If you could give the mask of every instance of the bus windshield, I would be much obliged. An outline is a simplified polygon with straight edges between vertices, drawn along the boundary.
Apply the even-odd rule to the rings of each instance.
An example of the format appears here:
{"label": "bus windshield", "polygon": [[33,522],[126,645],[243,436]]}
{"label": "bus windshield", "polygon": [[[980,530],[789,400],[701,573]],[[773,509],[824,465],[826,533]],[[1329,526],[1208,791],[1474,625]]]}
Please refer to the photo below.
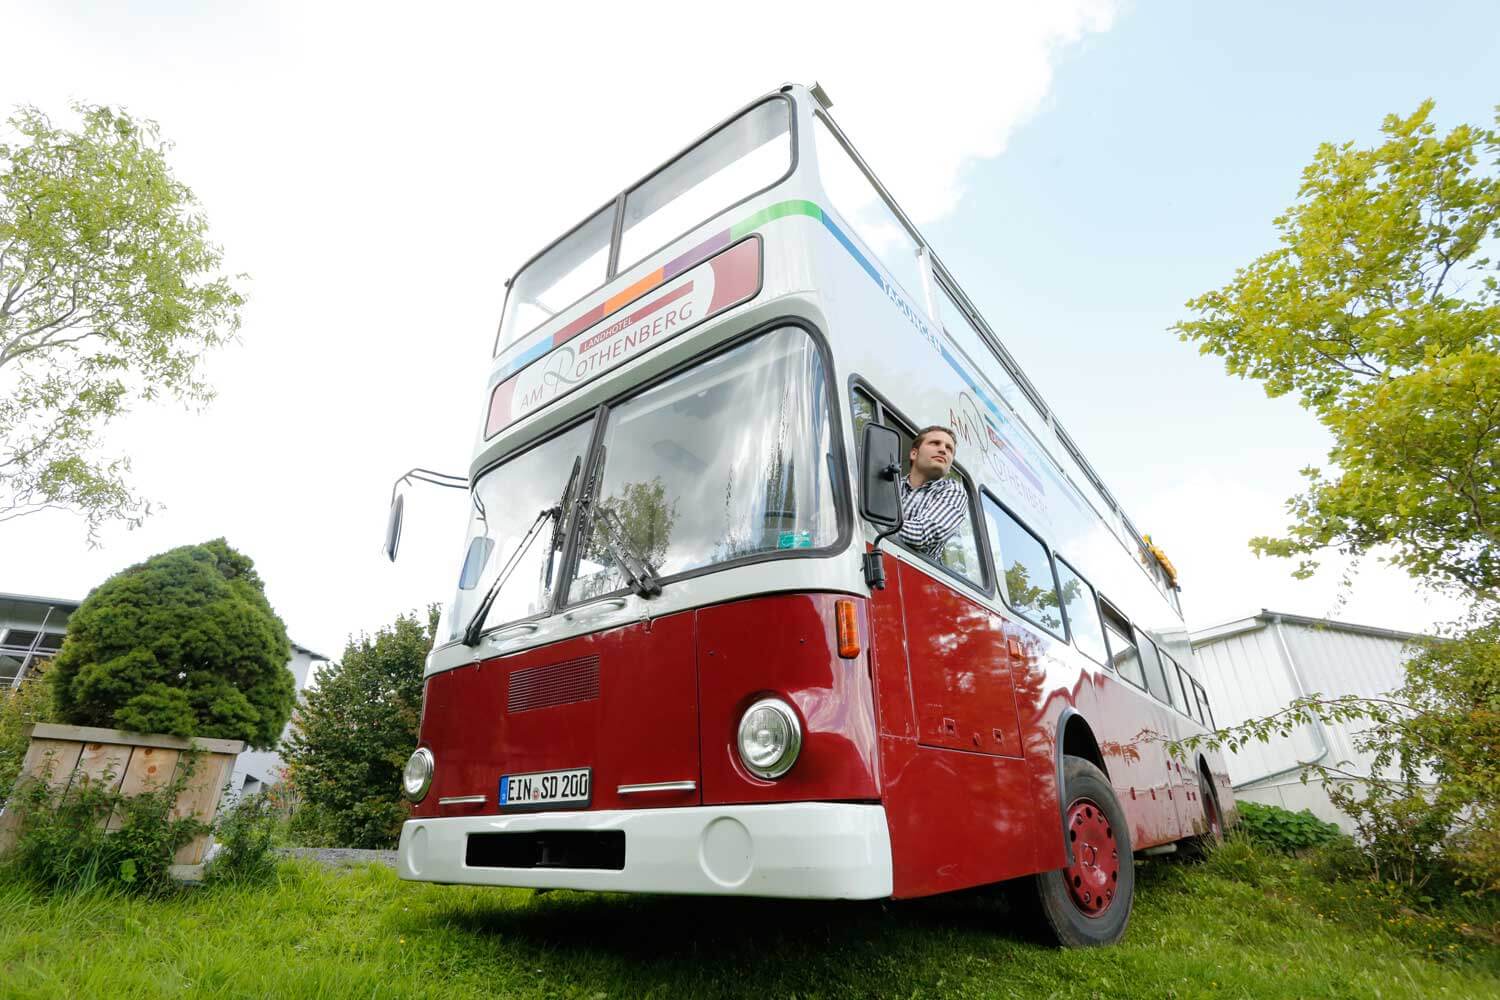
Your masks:
{"label": "bus windshield", "polygon": [[[511,283],[496,347],[497,354],[613,277],[618,270],[626,270],[732,205],[779,182],[792,168],[791,105],[786,99],[773,98],[757,104],[717,130],[587,220],[526,265]],[[612,254],[617,209],[622,212],[618,251]],[[619,262],[615,273],[610,270],[611,259]]]}
{"label": "bus windshield", "polygon": [[515,562],[504,585],[494,595],[485,617],[485,625],[492,627],[545,613],[559,582],[557,574],[566,509],[543,515],[567,504],[572,468],[581,463],[589,445],[593,424],[590,420],[528,450],[482,476],[475,485],[464,559],[456,595],[444,618],[446,640],[459,639],[504,569]]}
{"label": "bus windshield", "polygon": [[798,328],[784,328],[720,355],[612,409],[605,430],[596,497],[568,600],[572,604],[626,588],[628,580],[597,521],[609,517],[632,550],[661,578],[751,556],[794,550],[827,548],[837,541],[838,521],[832,475],[834,464],[827,386],[821,356],[807,335]]}
{"label": "bus windshield", "polygon": [[[568,605],[628,589],[632,572],[621,560],[643,562],[654,577],[670,577],[745,558],[828,548],[838,543],[839,521],[833,477],[837,468],[827,380],[821,353],[802,329],[788,326],[736,346],[609,409],[601,446],[591,468],[572,474],[585,463],[594,421],[587,421],[502,463],[477,480],[463,565],[445,636],[459,639],[503,571],[508,574],[483,617],[484,630],[550,612],[557,589],[566,585]],[[561,560],[566,531],[583,532],[572,582],[563,580]]]}

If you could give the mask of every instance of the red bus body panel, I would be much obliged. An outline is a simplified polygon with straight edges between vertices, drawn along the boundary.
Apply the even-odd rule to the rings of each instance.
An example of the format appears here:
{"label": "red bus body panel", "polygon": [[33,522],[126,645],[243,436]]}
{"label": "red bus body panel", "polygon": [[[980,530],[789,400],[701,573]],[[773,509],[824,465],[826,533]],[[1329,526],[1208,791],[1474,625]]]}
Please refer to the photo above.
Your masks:
{"label": "red bus body panel", "polygon": [[[1193,769],[1167,765],[1161,742],[1140,739],[1142,730],[1167,722],[1151,714],[1156,702],[1031,625],[989,610],[937,576],[888,556],[888,585],[867,600],[817,593],[758,597],[669,615],[442,672],[429,678],[420,740],[436,757],[434,785],[412,812],[416,818],[494,814],[500,775],[583,767],[593,768],[591,810],[808,801],[880,801],[885,809],[892,850],[893,896],[903,898],[956,890],[1065,866],[1058,784],[1059,736],[1065,711],[1075,709],[1091,728],[1139,849],[1192,833],[1202,814]],[[751,702],[772,694],[794,705],[804,730],[801,756],[788,774],[771,782],[744,769],[736,746],[738,721]],[[862,648],[854,659],[838,655],[835,604],[854,600]],[[695,781],[695,790],[620,795],[619,785]],[[484,802],[442,806],[439,799],[483,794]]]}
{"label": "red bus body panel", "polygon": [[[707,804],[833,800],[877,800],[880,796],[872,689],[867,655],[845,660],[838,655],[833,594],[771,596],[727,604],[698,611],[703,802]],[[803,722],[803,745],[797,764],[784,776],[773,781],[757,778],[743,767],[736,745],[739,719],[754,700],[767,694],[782,697],[794,705]],[[861,636],[869,634],[862,601],[858,601]]]}
{"label": "red bus body panel", "polygon": [[[698,706],[694,612],[684,612],[647,623],[638,623],[435,674],[429,680],[420,742],[432,749],[436,762],[433,787],[414,813],[418,816],[477,815],[495,812],[500,775],[592,766],[592,808],[633,808],[696,805],[700,800],[696,791],[621,797],[616,790],[620,785],[698,779]],[[512,679],[524,671],[543,671],[597,658],[597,694],[574,701],[509,710]],[[442,807],[440,797],[485,794],[485,803]],[[539,675],[545,688],[546,673],[522,674],[534,691]],[[564,696],[588,695],[575,689]]]}

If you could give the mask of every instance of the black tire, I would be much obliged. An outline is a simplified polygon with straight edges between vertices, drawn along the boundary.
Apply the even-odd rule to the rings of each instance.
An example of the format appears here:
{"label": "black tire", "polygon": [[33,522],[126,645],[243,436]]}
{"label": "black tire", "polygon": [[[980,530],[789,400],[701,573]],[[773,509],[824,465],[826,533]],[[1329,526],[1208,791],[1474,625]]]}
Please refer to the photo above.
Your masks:
{"label": "black tire", "polygon": [[1050,941],[1067,948],[1104,946],[1122,939],[1129,922],[1134,894],[1134,866],[1128,823],[1105,774],[1084,758],[1066,756],[1064,762],[1063,812],[1072,853],[1069,867],[1032,876],[1031,893],[1036,910],[1042,918],[1037,928]]}
{"label": "black tire", "polygon": [[1215,785],[1206,770],[1200,767],[1198,771],[1198,791],[1204,814],[1205,831],[1198,839],[1204,848],[1216,847],[1224,841],[1224,822]]}

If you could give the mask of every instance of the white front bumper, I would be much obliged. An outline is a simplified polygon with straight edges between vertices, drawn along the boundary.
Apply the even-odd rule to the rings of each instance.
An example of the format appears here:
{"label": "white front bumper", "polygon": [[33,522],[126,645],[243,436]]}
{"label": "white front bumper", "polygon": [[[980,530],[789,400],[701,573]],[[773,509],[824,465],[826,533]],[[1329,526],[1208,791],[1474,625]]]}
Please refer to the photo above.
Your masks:
{"label": "white front bumper", "polygon": [[[881,805],[802,803],[548,813],[410,820],[404,824],[399,845],[398,871],[402,879],[446,883],[633,892],[853,899],[886,898],[892,894],[892,863],[888,826]],[[626,837],[624,870],[470,867],[465,862],[467,836],[472,833],[623,830]]]}

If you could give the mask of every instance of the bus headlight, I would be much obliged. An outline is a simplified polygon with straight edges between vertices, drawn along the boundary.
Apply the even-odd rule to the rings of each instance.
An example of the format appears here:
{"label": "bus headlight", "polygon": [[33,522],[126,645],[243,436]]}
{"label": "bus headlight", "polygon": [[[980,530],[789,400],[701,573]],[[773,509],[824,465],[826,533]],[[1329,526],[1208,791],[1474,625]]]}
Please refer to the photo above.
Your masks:
{"label": "bus headlight", "polygon": [[786,702],[776,698],[765,698],[754,703],[747,709],[740,722],[738,730],[739,753],[746,768],[759,777],[773,779],[784,775],[794,764],[800,751],[801,732],[796,713]]}
{"label": "bus headlight", "polygon": [[409,758],[402,772],[402,791],[407,798],[415,803],[421,801],[428,792],[433,778],[435,767],[434,757],[427,748],[419,748]]}

